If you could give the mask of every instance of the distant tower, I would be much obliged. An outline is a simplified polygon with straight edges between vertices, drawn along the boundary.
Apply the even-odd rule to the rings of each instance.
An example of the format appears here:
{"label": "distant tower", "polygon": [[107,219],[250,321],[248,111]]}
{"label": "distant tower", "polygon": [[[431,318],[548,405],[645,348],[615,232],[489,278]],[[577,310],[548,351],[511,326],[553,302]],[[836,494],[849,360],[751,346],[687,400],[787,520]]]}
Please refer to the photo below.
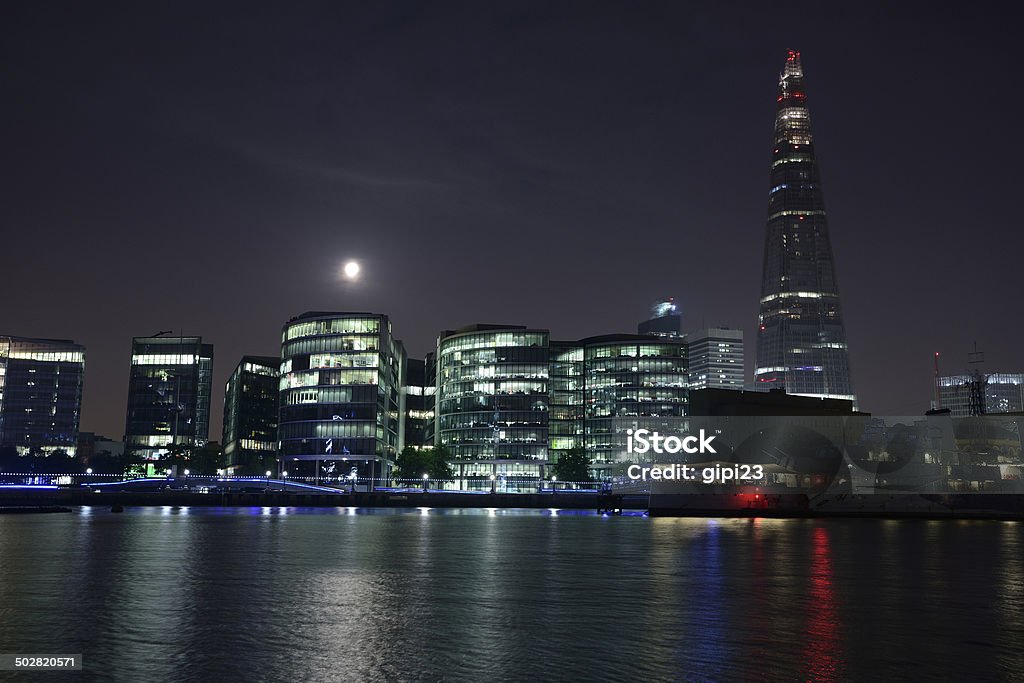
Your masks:
{"label": "distant tower", "polygon": [[708,388],[743,390],[745,386],[743,331],[719,327],[699,330],[685,334],[688,350],[689,374],[689,389],[694,390]]}
{"label": "distant tower", "polygon": [[763,278],[760,304],[755,382],[759,389],[783,387],[788,393],[855,400],[850,377],[846,339],[817,162],[815,155],[799,52],[790,51],[779,80],[763,269]]}
{"label": "distant tower", "polygon": [[681,315],[672,297],[653,304],[651,311],[651,318],[638,324],[638,334],[651,334],[665,336],[679,336],[681,332]]}

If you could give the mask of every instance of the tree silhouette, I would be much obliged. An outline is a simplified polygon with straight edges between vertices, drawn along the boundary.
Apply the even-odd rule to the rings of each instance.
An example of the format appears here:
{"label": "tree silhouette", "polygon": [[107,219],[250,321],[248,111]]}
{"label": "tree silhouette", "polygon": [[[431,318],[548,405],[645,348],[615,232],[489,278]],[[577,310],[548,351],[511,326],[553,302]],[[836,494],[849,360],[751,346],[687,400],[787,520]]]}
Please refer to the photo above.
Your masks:
{"label": "tree silhouette", "polygon": [[575,447],[559,455],[558,459],[553,467],[554,474],[560,481],[569,482],[585,482],[590,480],[589,468],[591,463],[582,447]]}

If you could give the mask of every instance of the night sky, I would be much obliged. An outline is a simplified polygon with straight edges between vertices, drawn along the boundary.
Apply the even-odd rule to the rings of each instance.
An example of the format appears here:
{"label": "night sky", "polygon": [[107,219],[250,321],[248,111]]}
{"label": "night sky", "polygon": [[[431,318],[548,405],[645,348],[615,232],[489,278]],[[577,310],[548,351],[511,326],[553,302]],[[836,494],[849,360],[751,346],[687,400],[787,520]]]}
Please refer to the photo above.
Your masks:
{"label": "night sky", "polygon": [[[789,48],[801,50],[849,339],[854,384],[863,409],[879,414],[922,414],[932,394],[932,351],[942,351],[943,372],[962,371],[974,339],[986,353],[990,370],[1021,371],[1021,310],[1022,64],[1017,23],[995,6],[926,4],[893,10],[882,4],[760,3],[693,10],[678,2],[432,3],[10,3],[0,28],[3,266],[0,333],[73,339],[88,346],[82,429],[122,437],[131,337],[172,329],[215,344],[212,440],[219,440],[224,382],[242,354],[278,354],[281,324],[305,310],[365,310],[388,313],[413,358],[426,354],[439,331],[482,321],[548,327],[556,339],[632,331],[659,297],[676,296],[688,330],[707,324],[744,328],[752,373],[777,76]],[[356,285],[339,280],[340,265],[351,257],[362,261],[364,278]]]}

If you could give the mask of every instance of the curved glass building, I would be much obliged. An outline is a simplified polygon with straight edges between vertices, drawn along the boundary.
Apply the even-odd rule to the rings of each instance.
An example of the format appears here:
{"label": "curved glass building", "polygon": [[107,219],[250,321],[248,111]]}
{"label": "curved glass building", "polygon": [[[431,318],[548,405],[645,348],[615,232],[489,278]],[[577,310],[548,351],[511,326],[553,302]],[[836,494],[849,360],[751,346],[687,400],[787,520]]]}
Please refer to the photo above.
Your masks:
{"label": "curved glass building", "polygon": [[532,489],[542,476],[548,453],[548,426],[549,336],[547,331],[505,326],[475,325],[441,334],[437,345],[436,441],[450,450],[457,478],[456,487],[470,489],[491,487],[490,476],[495,475],[500,490]]}
{"label": "curved glass building", "polygon": [[637,335],[606,335],[578,341],[583,353],[583,395],[584,441],[587,454],[593,463],[595,475],[601,478],[617,473],[616,464],[634,460],[627,452],[627,429],[646,429],[664,434],[677,434],[685,430],[685,418],[688,413],[688,364],[686,343],[678,338]]}
{"label": "curved glass building", "polygon": [[450,449],[457,476],[456,488],[490,488],[490,475],[496,476],[499,490],[532,490],[552,473],[546,469],[567,451],[582,447],[591,461],[593,477],[602,478],[618,473],[622,463],[633,461],[627,451],[627,429],[645,428],[669,433],[682,431],[688,410],[688,373],[687,344],[682,338],[647,335],[608,335],[571,342],[550,341],[548,331],[521,327],[476,325],[440,335],[437,354],[436,442]]}
{"label": "curved glass building", "polygon": [[330,479],[349,475],[354,468],[359,478],[387,479],[397,454],[402,447],[401,381],[404,376],[405,352],[401,342],[393,338],[390,320],[386,315],[371,313],[349,313],[307,312],[288,321],[282,331],[280,391],[279,448],[282,469],[293,475]]}

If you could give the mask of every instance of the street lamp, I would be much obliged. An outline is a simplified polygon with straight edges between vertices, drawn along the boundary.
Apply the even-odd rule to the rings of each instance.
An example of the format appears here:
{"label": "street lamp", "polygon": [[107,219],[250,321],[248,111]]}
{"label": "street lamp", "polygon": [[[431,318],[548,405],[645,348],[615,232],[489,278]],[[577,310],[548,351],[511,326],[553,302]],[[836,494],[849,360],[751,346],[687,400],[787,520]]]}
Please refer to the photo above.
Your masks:
{"label": "street lamp", "polygon": [[496,477],[493,473],[491,476],[490,474],[490,483],[491,481],[490,489],[490,493],[492,494],[496,493]]}
{"label": "street lamp", "polygon": [[422,475],[423,483],[423,490],[425,494],[428,490],[428,486],[429,476],[426,472]]}
{"label": "street lamp", "polygon": [[190,474],[190,470],[188,469],[184,469],[183,474],[184,472],[184,476],[188,476]]}
{"label": "street lamp", "polygon": [[557,481],[557,477],[552,475],[551,479],[552,485],[552,493],[554,494],[557,490],[556,485]]}
{"label": "street lamp", "polygon": [[90,467],[86,469],[86,474],[90,474],[90,476],[93,472],[92,468]]}
{"label": "street lamp", "polygon": [[283,470],[282,473],[282,491],[286,491],[287,487],[287,483],[286,482],[288,474],[287,470]]}

